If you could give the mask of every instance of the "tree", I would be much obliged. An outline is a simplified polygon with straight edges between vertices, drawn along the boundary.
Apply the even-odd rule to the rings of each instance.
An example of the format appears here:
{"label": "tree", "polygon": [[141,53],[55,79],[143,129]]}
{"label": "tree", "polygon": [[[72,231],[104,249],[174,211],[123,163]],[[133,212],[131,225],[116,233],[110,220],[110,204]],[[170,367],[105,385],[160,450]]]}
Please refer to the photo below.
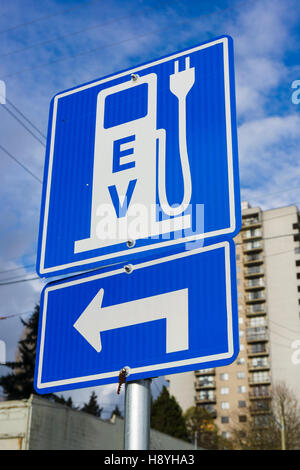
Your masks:
{"label": "tree", "polygon": [[206,409],[199,407],[191,407],[185,412],[184,417],[190,441],[197,442],[197,446],[209,450],[217,449],[226,447],[225,443],[219,435],[217,426],[215,424],[214,419],[210,413]]}
{"label": "tree", "polygon": [[294,393],[284,382],[279,382],[272,387],[272,395],[271,400],[257,400],[256,407],[256,414],[248,417],[247,423],[233,426],[231,431],[233,444],[236,449],[255,450],[279,450],[283,449],[292,450],[300,448],[300,406]]}
{"label": "tree", "polygon": [[[21,319],[24,329],[22,336],[18,344],[18,350],[16,356],[16,361],[7,363],[5,364],[13,371],[5,376],[0,377],[0,386],[2,387],[7,400],[13,400],[28,399],[33,394],[37,394],[34,388],[34,375],[37,343],[39,316],[39,305],[36,305],[33,312],[28,321],[25,321]],[[59,397],[53,394],[47,394],[42,397],[50,399],[55,402],[64,404],[74,409],[75,408],[71,398],[65,399],[63,396]]]}
{"label": "tree", "polygon": [[88,403],[84,404],[84,405],[81,409],[81,411],[91,414],[97,417],[100,417],[103,410],[104,409],[99,407],[97,400],[97,396],[95,392],[93,391],[92,390]]}
{"label": "tree", "polygon": [[115,416],[113,415],[120,417],[118,418],[122,418],[122,415],[120,410],[118,406],[117,404],[111,414],[111,417]]}
{"label": "tree", "polygon": [[164,385],[160,394],[157,398],[152,404],[151,409],[151,427],[157,430],[179,439],[188,440],[188,435],[184,419],[182,414],[182,410],[175,398],[176,397],[170,396],[169,392]]}
{"label": "tree", "polygon": [[36,393],[33,386],[37,339],[38,327],[39,306],[36,305],[33,313],[27,322],[21,319],[21,321],[25,328],[23,336],[18,344],[18,350],[17,357],[15,362],[10,362],[6,364],[12,371],[10,374],[0,377],[0,383],[8,400],[15,400],[27,398],[32,394]]}

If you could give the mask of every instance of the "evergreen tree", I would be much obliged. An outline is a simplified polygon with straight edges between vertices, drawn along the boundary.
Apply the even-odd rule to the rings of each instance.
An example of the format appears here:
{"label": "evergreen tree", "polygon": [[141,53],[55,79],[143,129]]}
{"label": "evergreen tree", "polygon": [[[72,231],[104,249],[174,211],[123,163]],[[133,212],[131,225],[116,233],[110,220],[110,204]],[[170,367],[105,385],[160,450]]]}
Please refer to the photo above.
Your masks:
{"label": "evergreen tree", "polygon": [[27,322],[21,319],[21,321],[24,326],[24,334],[18,344],[18,352],[15,362],[8,362],[6,365],[13,371],[5,376],[0,377],[0,384],[8,400],[15,400],[27,398],[32,394],[36,393],[33,386],[37,339],[38,327],[39,306],[36,305],[33,313]]}
{"label": "evergreen tree", "polygon": [[95,392],[93,391],[92,390],[88,403],[84,404],[84,405],[81,409],[81,411],[100,417],[103,410],[103,408],[100,408],[100,407],[97,401],[97,396]]}
{"label": "evergreen tree", "polygon": [[117,404],[112,412],[111,417],[114,415],[119,417],[122,418],[123,418],[120,410],[118,406]]}
{"label": "evergreen tree", "polygon": [[170,396],[169,392],[164,385],[160,394],[157,398],[152,404],[151,409],[151,427],[157,430],[179,439],[188,440],[188,435],[184,419],[182,414],[182,410],[174,396]]}
{"label": "evergreen tree", "polygon": [[[16,356],[16,361],[6,363],[12,372],[5,376],[0,377],[0,386],[2,387],[7,400],[13,400],[28,399],[31,394],[37,394],[33,386],[37,343],[39,315],[39,305],[36,305],[34,309],[33,313],[27,321],[21,319],[24,329],[22,337],[18,344],[18,350]],[[63,396],[59,397],[53,394],[47,394],[42,397],[50,399],[55,402],[64,404],[72,408],[75,408],[71,398],[65,399]]]}

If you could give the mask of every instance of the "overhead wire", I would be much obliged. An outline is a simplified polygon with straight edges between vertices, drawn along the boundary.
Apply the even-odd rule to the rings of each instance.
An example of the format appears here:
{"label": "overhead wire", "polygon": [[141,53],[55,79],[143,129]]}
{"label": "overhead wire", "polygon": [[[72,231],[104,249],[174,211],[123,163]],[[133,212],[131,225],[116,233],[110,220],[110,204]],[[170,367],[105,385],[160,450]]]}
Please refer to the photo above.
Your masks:
{"label": "overhead wire", "polygon": [[83,4],[77,5],[71,8],[52,14],[48,15],[26,22],[10,27],[5,30],[0,31],[0,34],[2,34],[18,29],[22,27],[31,25],[39,22],[44,21],[50,18],[56,17],[70,12],[79,8],[86,7],[88,3],[96,3],[100,1],[101,0],[88,0]]}
{"label": "overhead wire", "polygon": [[235,5],[222,9],[205,14],[199,15],[198,17],[186,19],[186,20],[176,23],[177,24],[166,28],[160,28],[154,31],[148,31],[141,35],[135,35],[129,38],[111,43],[105,44],[89,50],[84,51],[74,54],[56,59],[52,61],[40,64],[37,66],[24,68],[24,69],[5,75],[1,78],[9,78],[20,74],[30,70],[35,70],[50,65],[67,60],[71,60],[77,57],[90,54],[94,52],[108,48],[117,46],[127,42],[143,38],[147,36],[171,30],[181,25],[185,24],[189,24],[193,21],[196,21],[204,17],[223,13],[234,9],[242,4],[253,2],[258,0],[239,0]]}
{"label": "overhead wire", "polygon": [[69,33],[47,40],[38,42],[22,48],[14,50],[4,54],[0,54],[0,58],[8,57],[8,56],[16,54],[34,48],[45,45],[70,37],[95,29],[107,26],[118,22],[128,18],[132,18],[139,15],[143,14],[148,11],[158,10],[154,7],[148,7],[142,10],[141,10],[134,14],[134,13],[129,14],[121,16],[111,20],[86,27],[76,31]]}
{"label": "overhead wire", "polygon": [[29,118],[25,116],[23,112],[21,112],[19,108],[10,100],[5,95],[5,100],[14,110],[18,112],[27,123],[31,125],[31,127],[37,131],[42,138],[46,140],[47,139],[45,134],[41,132],[39,128],[35,125],[33,123]]}
{"label": "overhead wire", "polygon": [[2,151],[3,152],[13,160],[29,174],[36,180],[41,184],[42,184],[42,180],[36,175],[26,166],[22,163],[10,152],[0,144],[0,148]]}
{"label": "overhead wire", "polygon": [[44,147],[45,147],[45,142],[41,141],[41,139],[34,134],[28,127],[28,126],[23,123],[14,112],[10,110],[7,106],[3,106],[2,109],[3,109],[11,115],[27,132]]}

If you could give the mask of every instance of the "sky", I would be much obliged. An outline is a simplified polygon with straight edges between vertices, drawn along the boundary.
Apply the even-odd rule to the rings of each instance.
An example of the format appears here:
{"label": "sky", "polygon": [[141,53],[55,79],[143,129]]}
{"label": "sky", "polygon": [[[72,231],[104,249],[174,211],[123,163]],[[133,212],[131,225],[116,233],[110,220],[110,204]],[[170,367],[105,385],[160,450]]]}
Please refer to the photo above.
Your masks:
{"label": "sky", "polygon": [[[12,316],[0,322],[0,340],[5,342],[7,360],[13,360],[22,330],[20,318],[27,319],[38,301],[45,281],[36,279],[35,264],[44,160],[49,107],[52,96],[61,91],[209,40],[224,34],[230,35],[234,42],[238,137],[241,197],[252,205],[267,209],[293,204],[300,206],[300,169],[299,160],[300,136],[300,104],[293,98],[293,82],[300,79],[300,4],[298,0],[55,0],[1,0],[0,5],[0,78],[6,89],[6,104],[0,104],[0,263],[0,316]],[[122,408],[123,394],[116,396],[116,386],[105,386],[96,389],[107,416],[116,403]],[[78,405],[87,399],[92,390],[84,389],[70,394]],[[155,379],[152,385],[153,394],[157,396],[164,379]],[[0,374],[8,371],[0,365]]]}

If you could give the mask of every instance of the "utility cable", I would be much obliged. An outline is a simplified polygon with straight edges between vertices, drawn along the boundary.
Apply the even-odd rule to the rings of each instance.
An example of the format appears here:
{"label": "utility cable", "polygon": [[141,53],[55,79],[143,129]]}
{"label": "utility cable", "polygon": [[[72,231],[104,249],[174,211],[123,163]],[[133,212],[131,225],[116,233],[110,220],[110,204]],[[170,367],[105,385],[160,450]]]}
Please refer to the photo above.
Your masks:
{"label": "utility cable", "polygon": [[18,267],[5,270],[1,271],[0,270],[0,275],[3,274],[14,271],[18,271],[17,270],[30,268],[35,266],[35,264],[29,264],[31,265],[26,265],[22,266],[24,265]]}
{"label": "utility cable", "polygon": [[9,100],[6,96],[4,97],[7,103],[9,103],[12,108],[19,113],[26,122],[31,125],[31,127],[37,131],[42,138],[47,139],[45,135],[33,124],[31,120],[24,115],[17,107],[17,106],[12,103],[11,100]]}
{"label": "utility cable", "polygon": [[42,184],[42,180],[37,176],[29,169],[23,164],[13,155],[6,149],[0,144],[0,149],[20,166],[37,181]]}
{"label": "utility cable", "polygon": [[23,52],[29,49],[35,48],[41,46],[42,46],[70,37],[80,34],[84,32],[103,27],[113,24],[128,18],[132,18],[139,15],[143,14],[148,11],[155,10],[157,9],[154,7],[148,7],[140,11],[135,14],[125,15],[106,22],[98,23],[89,27],[83,28],[79,30],[60,36],[47,40],[38,42],[22,48],[14,50],[8,53],[0,54],[0,58],[8,57],[8,56]]}
{"label": "utility cable", "polygon": [[24,279],[12,281],[0,283],[0,287],[3,286],[19,283],[30,281],[37,280],[37,279],[42,280],[44,280],[37,276],[35,277]]}
{"label": "utility cable", "polygon": [[15,113],[10,110],[7,106],[3,106],[3,109],[11,115],[27,132],[35,139],[44,147],[45,147],[45,143],[44,142],[40,140],[40,138],[35,135],[21,120],[17,117]]}
{"label": "utility cable", "polygon": [[74,10],[79,8],[86,7],[88,3],[96,3],[100,1],[101,0],[88,0],[83,4],[77,5],[69,9],[65,10],[49,15],[42,17],[40,17],[34,20],[16,25],[9,28],[5,30],[0,31],[0,34],[4,34],[4,33],[12,31],[22,27],[34,24],[43,21],[47,20],[47,19],[62,15],[66,13],[68,13]]}
{"label": "utility cable", "polygon": [[241,0],[233,6],[206,14],[190,19],[185,20],[178,23],[167,28],[161,28],[151,32],[147,32],[141,35],[136,35],[126,39],[112,43],[102,45],[95,48],[68,56],[56,59],[52,61],[45,63],[40,64],[34,67],[28,67],[13,73],[5,75],[1,78],[7,78],[18,75],[22,73],[30,70],[34,70],[63,61],[67,60],[71,60],[77,57],[90,54],[97,51],[123,44],[130,41],[135,41],[142,38],[171,30],[177,27],[186,24],[190,25],[191,21],[196,21],[204,17],[222,13],[234,9],[242,4],[249,3],[251,0]]}

